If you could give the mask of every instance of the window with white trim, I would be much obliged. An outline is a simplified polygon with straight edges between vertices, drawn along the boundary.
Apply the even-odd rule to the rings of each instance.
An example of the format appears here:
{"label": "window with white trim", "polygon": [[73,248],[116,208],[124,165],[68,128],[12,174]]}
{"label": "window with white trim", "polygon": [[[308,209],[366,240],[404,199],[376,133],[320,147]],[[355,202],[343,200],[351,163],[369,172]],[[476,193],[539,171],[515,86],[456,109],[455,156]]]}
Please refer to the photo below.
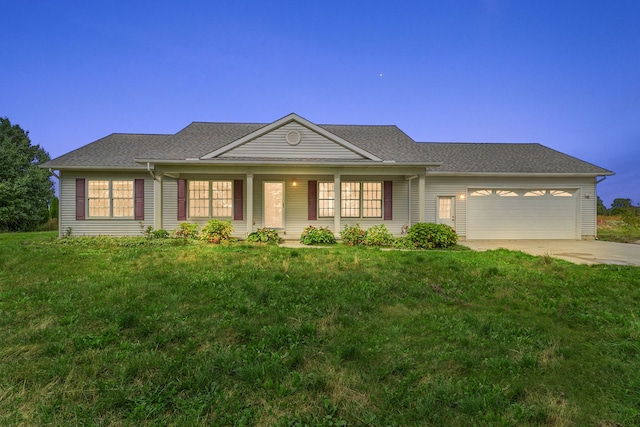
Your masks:
{"label": "window with white trim", "polygon": [[88,196],[88,213],[89,217],[98,218],[130,218],[134,216],[134,180],[87,180]]}
{"label": "window with white trim", "polygon": [[360,217],[360,204],[361,200],[360,193],[360,182],[341,182],[341,217]]}
{"label": "window with white trim", "polygon": [[382,182],[341,182],[341,216],[347,218],[378,218],[382,217]]}
{"label": "window with white trim", "polygon": [[199,217],[203,218],[216,217],[231,217],[233,204],[233,181],[217,181],[189,180],[188,200],[189,208],[189,216],[194,218]]}
{"label": "window with white trim", "polygon": [[382,184],[379,182],[362,182],[362,217],[368,217],[377,218],[382,216]]}
{"label": "window with white trim", "polygon": [[335,186],[333,182],[318,182],[318,215],[321,217],[334,217],[335,195]]}

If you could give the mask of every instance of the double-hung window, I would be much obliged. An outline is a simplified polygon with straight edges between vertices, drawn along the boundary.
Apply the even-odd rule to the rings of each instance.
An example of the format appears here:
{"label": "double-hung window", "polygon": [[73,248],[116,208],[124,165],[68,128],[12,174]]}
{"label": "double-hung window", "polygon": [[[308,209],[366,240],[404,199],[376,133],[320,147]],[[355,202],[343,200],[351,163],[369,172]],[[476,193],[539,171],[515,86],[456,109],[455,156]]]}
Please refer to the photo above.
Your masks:
{"label": "double-hung window", "polygon": [[318,215],[321,217],[334,217],[335,193],[335,187],[333,182],[319,182],[318,185]]}
{"label": "double-hung window", "polygon": [[[382,186],[382,182],[341,182],[340,195],[340,216],[346,218],[378,218],[382,217],[382,207],[383,203]],[[333,217],[335,214],[335,186],[333,182],[318,182],[318,215],[321,217]]]}
{"label": "double-hung window", "polygon": [[193,180],[189,182],[189,217],[231,217],[233,204],[233,181],[201,181]]}
{"label": "double-hung window", "polygon": [[134,180],[88,180],[88,211],[89,217],[100,218],[132,218],[134,215]]}

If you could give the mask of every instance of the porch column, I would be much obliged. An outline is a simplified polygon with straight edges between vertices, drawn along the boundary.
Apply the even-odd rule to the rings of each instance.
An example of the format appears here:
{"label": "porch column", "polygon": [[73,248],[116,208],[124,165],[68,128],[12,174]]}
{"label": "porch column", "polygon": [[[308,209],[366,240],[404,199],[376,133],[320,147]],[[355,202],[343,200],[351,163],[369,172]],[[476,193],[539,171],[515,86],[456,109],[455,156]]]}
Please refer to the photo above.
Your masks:
{"label": "porch column", "polygon": [[163,181],[163,174],[157,174],[154,179],[154,215],[154,229],[158,230],[163,229],[163,214],[162,203]]}
{"label": "porch column", "polygon": [[247,217],[246,234],[250,234],[253,230],[253,174],[246,174],[246,213]]}
{"label": "porch column", "polygon": [[341,223],[340,219],[341,213],[341,185],[340,174],[334,174],[334,232],[337,237],[341,230]]}
{"label": "porch column", "polygon": [[425,222],[426,218],[425,190],[426,188],[426,176],[420,174],[418,184],[418,207],[419,211],[418,220],[420,222]]}

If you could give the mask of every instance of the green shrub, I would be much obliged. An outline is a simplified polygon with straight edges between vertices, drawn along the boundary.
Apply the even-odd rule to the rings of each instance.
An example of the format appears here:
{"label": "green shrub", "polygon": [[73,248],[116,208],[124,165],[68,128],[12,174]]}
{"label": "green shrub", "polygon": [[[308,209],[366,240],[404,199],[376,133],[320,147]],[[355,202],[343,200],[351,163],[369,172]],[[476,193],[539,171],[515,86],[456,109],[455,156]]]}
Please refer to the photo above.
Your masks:
{"label": "green shrub", "polygon": [[416,247],[424,249],[435,248],[445,248],[454,245],[457,241],[457,235],[452,227],[444,224],[424,223],[417,223],[408,229],[407,235],[408,239],[412,241]]}
{"label": "green shrub", "polygon": [[207,242],[216,244],[229,241],[231,237],[231,233],[233,232],[233,227],[229,221],[222,221],[215,219],[210,219],[200,232],[198,236],[199,239]]}
{"label": "green shrub", "polygon": [[300,242],[306,245],[321,244],[335,244],[336,242],[335,235],[329,228],[325,227],[321,227],[307,226],[303,231],[300,238]]}
{"label": "green shrub", "polygon": [[371,227],[366,230],[364,238],[363,243],[368,246],[391,246],[394,240],[393,236],[384,224],[380,224]]}
{"label": "green shrub", "polygon": [[344,229],[340,233],[341,238],[343,244],[351,246],[363,245],[365,234],[365,232],[358,223],[354,226],[346,225]]}
{"label": "green shrub", "polygon": [[276,244],[280,243],[282,241],[277,230],[268,228],[262,228],[253,232],[248,235],[246,240],[249,242],[259,243]]}
{"label": "green shrub", "polygon": [[178,228],[174,232],[176,237],[196,239],[198,236],[198,224],[194,223],[186,222],[182,222],[184,223],[179,224]]}
{"label": "green shrub", "polygon": [[415,243],[406,236],[402,236],[394,239],[392,243],[392,247],[398,249],[417,249]]}
{"label": "green shrub", "polygon": [[154,239],[164,239],[169,238],[169,233],[167,230],[161,229],[156,229],[158,230],[153,230],[151,233],[151,238]]}

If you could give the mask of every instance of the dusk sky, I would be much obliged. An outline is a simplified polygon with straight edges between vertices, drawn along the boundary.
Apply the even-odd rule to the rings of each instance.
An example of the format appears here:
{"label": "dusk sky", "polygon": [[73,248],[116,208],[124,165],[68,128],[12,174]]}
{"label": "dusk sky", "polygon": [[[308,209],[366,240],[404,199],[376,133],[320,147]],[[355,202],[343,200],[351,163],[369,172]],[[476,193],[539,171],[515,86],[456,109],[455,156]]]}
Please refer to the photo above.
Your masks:
{"label": "dusk sky", "polygon": [[317,124],[394,124],[419,142],[537,142],[616,172],[598,186],[598,193],[608,207],[615,197],[629,198],[640,205],[640,0],[580,1],[553,0],[349,1],[54,1],[5,1],[1,3],[0,115],[29,131],[32,142],[41,145],[53,158],[112,133],[175,133],[193,121],[236,122],[271,122],[293,112]]}

